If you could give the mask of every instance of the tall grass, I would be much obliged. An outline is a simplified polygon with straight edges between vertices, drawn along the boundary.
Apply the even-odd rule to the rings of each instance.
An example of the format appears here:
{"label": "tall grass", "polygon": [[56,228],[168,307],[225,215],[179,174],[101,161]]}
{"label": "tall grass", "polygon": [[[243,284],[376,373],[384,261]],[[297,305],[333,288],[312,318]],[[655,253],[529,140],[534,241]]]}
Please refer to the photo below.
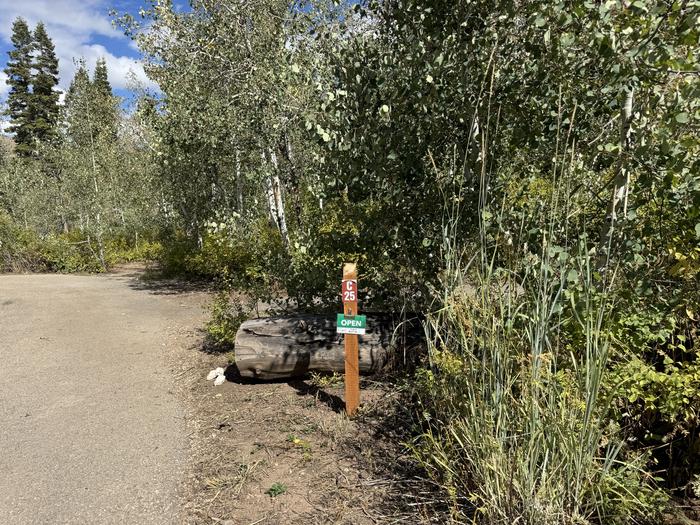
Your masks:
{"label": "tall grass", "polygon": [[606,291],[596,278],[584,241],[570,253],[562,247],[550,245],[544,232],[539,254],[522,254],[529,259],[515,269],[496,265],[499,256],[483,242],[465,266],[452,238],[446,240],[446,269],[440,307],[427,320],[430,363],[419,378],[418,389],[423,408],[424,432],[415,445],[416,455],[450,495],[453,521],[492,524],[534,524],[637,523],[656,520],[653,491],[646,485],[647,476],[625,451],[614,423],[607,420],[608,400],[601,394],[609,351],[604,326],[609,308]]}
{"label": "tall grass", "polygon": [[[568,183],[576,178],[564,161],[555,166],[551,181],[552,194],[546,219],[522,225],[522,229],[540,228],[537,254],[524,245],[515,249],[505,237],[503,215],[508,212],[505,197],[495,213],[492,197],[488,195],[486,145],[482,141],[480,158],[483,165],[479,194],[480,235],[467,258],[458,233],[463,186],[454,197],[446,196],[443,236],[444,269],[438,307],[427,318],[425,327],[429,346],[429,365],[418,375],[417,392],[421,405],[423,432],[413,445],[416,456],[449,495],[453,523],[513,524],[658,523],[661,498],[651,485],[651,476],[642,469],[643,461],[627,450],[615,422],[608,418],[612,386],[605,382],[608,363],[607,317],[611,307],[608,299],[614,272],[606,267],[601,273],[600,260],[588,250],[594,244],[582,238],[572,247],[555,245],[557,232],[568,232],[567,218],[572,216]],[[573,153],[557,145],[557,157],[573,163]]]}
{"label": "tall grass", "polygon": [[439,309],[427,321],[430,362],[420,381],[427,429],[415,446],[416,455],[452,496],[453,520],[493,524],[635,523],[654,516],[644,484],[644,474],[632,460],[622,460],[623,443],[617,439],[615,426],[606,420],[607,402],[601,395],[608,355],[608,345],[603,335],[606,307],[605,294],[595,282],[590,259],[584,248],[572,256],[559,247],[547,247],[519,272],[493,266],[494,255],[474,257],[468,267],[447,264],[453,273]]}

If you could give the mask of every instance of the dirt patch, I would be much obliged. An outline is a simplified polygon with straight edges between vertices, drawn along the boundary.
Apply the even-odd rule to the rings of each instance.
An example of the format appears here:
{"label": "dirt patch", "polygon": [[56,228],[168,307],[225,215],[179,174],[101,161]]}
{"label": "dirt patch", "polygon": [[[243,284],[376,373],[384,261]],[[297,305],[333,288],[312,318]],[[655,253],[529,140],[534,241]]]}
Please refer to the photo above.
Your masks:
{"label": "dirt patch", "polygon": [[[363,407],[358,417],[350,420],[342,412],[343,383],[341,378],[316,384],[309,379],[286,382],[251,383],[228,381],[218,388],[204,378],[210,370],[227,364],[227,356],[203,351],[204,339],[202,333],[191,333],[190,350],[180,358],[179,387],[189,409],[189,427],[193,454],[185,489],[186,502],[183,518],[184,523],[224,523],[232,525],[327,524],[430,523],[428,509],[436,503],[436,496],[414,467],[402,442],[407,421],[400,421],[400,391],[366,379],[362,384]],[[443,523],[435,517],[433,523]]]}

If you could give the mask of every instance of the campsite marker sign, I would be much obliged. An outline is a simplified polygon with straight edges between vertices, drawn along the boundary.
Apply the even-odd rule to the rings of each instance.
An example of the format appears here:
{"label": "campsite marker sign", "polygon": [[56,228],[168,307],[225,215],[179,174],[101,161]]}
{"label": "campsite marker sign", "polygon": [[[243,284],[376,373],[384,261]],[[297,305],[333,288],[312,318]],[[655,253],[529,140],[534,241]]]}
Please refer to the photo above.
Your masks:
{"label": "campsite marker sign", "polygon": [[364,335],[366,332],[366,316],[363,315],[347,316],[343,314],[337,314],[337,333],[344,334],[351,334]]}
{"label": "campsite marker sign", "polygon": [[357,287],[357,271],[355,263],[345,263],[343,269],[342,290],[343,314],[337,314],[337,332],[345,335],[345,390],[346,412],[348,416],[353,416],[359,405],[360,398],[359,381],[359,354],[358,335],[365,335],[366,325],[366,316],[358,316]]}

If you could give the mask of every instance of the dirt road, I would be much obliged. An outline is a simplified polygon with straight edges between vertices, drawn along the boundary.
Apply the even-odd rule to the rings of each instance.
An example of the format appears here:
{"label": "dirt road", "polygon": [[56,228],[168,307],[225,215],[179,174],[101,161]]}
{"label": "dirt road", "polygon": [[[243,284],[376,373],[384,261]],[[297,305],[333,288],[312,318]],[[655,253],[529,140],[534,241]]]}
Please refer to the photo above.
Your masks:
{"label": "dirt road", "polygon": [[178,497],[189,456],[184,407],[173,391],[173,373],[168,361],[185,342],[177,334],[201,325],[203,294],[174,292],[166,287],[145,285],[133,272],[99,276],[37,275],[0,275],[0,524],[161,524],[178,522],[182,504]]}

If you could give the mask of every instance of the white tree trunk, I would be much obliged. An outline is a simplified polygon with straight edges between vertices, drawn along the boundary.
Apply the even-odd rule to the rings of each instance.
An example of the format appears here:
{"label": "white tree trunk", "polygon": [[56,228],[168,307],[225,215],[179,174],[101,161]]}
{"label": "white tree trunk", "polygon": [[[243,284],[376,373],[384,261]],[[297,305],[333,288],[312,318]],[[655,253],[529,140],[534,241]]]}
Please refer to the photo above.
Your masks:
{"label": "white tree trunk", "polygon": [[241,168],[240,155],[240,151],[236,147],[234,154],[235,161],[236,183],[236,198],[237,212],[242,215],[243,213],[243,186]]}
{"label": "white tree trunk", "polygon": [[633,111],[633,100],[634,92],[631,88],[625,95],[624,103],[621,109],[621,115],[618,158],[612,196],[606,211],[606,219],[601,237],[601,261],[604,266],[607,259],[607,251],[610,245],[614,228],[618,215],[620,202],[622,204],[623,216],[627,215],[630,181],[630,173],[624,162],[624,157],[629,147],[631,132],[631,123]]}
{"label": "white tree trunk", "polygon": [[[273,183],[272,176],[268,175],[265,180],[266,186],[265,191],[268,204],[268,208],[270,215],[271,219],[275,226],[279,229],[279,228],[276,199],[273,187]],[[261,154],[263,165],[266,165],[267,159],[264,150]]]}
{"label": "white tree trunk", "polygon": [[282,239],[285,247],[289,247],[289,239],[284,204],[282,194],[282,188],[279,176],[278,162],[275,152],[270,149],[269,152],[273,168],[273,172],[271,178],[271,184],[275,201],[277,217],[277,222]]}

